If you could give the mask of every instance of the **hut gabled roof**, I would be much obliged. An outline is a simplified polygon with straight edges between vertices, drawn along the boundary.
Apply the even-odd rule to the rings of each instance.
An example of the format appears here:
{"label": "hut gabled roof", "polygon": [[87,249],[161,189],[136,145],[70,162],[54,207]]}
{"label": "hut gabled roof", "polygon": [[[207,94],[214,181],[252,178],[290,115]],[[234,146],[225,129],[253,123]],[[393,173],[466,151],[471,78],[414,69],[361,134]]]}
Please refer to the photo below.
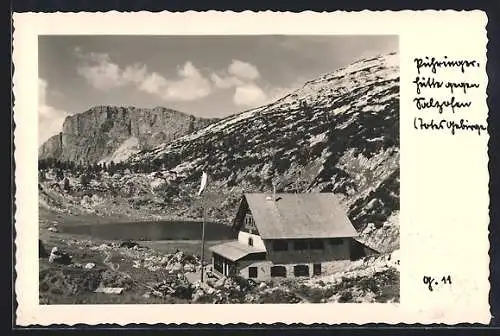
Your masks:
{"label": "hut gabled roof", "polygon": [[277,193],[273,201],[273,195],[268,193],[245,193],[244,197],[251,212],[260,235],[264,239],[286,239],[354,237],[358,234],[333,193],[304,193],[300,194],[288,193]]}

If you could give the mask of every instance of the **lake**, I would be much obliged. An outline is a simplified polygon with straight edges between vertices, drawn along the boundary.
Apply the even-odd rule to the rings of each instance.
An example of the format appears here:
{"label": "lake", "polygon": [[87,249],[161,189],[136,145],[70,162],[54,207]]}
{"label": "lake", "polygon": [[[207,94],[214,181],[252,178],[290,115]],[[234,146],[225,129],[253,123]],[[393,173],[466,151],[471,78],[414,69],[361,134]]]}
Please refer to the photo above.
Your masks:
{"label": "lake", "polygon": [[[137,241],[142,240],[152,241],[163,240],[200,240],[202,236],[202,222],[196,221],[149,221],[145,222],[126,222],[102,224],[60,225],[58,230],[62,233],[79,234],[107,240],[133,240]],[[205,226],[205,239],[208,241],[226,240],[233,238],[233,233],[231,227],[220,223],[211,222],[207,222]]]}

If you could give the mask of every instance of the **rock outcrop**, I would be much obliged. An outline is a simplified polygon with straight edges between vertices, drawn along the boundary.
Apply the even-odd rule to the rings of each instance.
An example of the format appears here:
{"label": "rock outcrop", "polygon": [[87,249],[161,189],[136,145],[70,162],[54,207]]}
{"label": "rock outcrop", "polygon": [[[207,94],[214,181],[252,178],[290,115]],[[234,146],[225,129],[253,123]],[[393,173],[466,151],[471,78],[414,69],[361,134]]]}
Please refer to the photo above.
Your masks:
{"label": "rock outcrop", "polygon": [[202,119],[173,110],[161,107],[145,108],[106,106],[96,106],[85,112],[69,116],[64,121],[62,132],[48,139],[39,149],[39,159],[53,158],[63,161],[71,161],[79,163],[95,163],[101,161],[122,161],[132,154],[152,148],[157,145],[171,142],[171,141],[208,125],[216,119]]}

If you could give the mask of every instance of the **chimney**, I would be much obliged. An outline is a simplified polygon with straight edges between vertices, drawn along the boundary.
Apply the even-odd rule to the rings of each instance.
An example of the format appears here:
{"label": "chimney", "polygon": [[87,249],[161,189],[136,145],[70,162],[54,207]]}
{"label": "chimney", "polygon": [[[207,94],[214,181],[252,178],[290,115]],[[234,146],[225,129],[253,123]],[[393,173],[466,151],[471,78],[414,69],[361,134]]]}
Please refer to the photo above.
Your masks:
{"label": "chimney", "polygon": [[276,185],[277,184],[273,183],[273,187],[272,196],[266,196],[266,200],[274,202],[276,202]]}

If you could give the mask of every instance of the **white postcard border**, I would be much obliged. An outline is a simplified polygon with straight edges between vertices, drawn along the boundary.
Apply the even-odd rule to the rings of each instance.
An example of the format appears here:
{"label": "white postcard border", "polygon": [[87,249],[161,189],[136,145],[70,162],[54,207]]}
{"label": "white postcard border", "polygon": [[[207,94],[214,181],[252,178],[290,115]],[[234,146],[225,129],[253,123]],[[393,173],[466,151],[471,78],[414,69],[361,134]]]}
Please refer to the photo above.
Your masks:
{"label": "white postcard border", "polygon": [[[417,132],[412,128],[413,111],[411,78],[414,73],[413,57],[429,55],[468,56],[486,64],[486,15],[482,12],[433,11],[301,13],[249,12],[190,12],[180,13],[118,13],[14,13],[14,90],[16,214],[16,273],[17,324],[24,325],[128,323],[222,323],[352,323],[361,324],[374,322],[395,323],[432,323],[489,322],[490,316],[488,300],[489,250],[488,231],[489,215],[487,137],[431,135]],[[399,35],[401,74],[400,102],[401,154],[401,304],[328,304],[292,305],[58,305],[38,305],[38,284],[37,117],[38,35],[76,34],[181,35],[299,34]],[[422,283],[422,275],[452,274],[456,281],[451,289],[430,293]],[[487,119],[485,68],[481,81],[483,88],[475,93],[479,102],[476,106],[475,117]],[[463,176],[472,176],[472,184]]]}

